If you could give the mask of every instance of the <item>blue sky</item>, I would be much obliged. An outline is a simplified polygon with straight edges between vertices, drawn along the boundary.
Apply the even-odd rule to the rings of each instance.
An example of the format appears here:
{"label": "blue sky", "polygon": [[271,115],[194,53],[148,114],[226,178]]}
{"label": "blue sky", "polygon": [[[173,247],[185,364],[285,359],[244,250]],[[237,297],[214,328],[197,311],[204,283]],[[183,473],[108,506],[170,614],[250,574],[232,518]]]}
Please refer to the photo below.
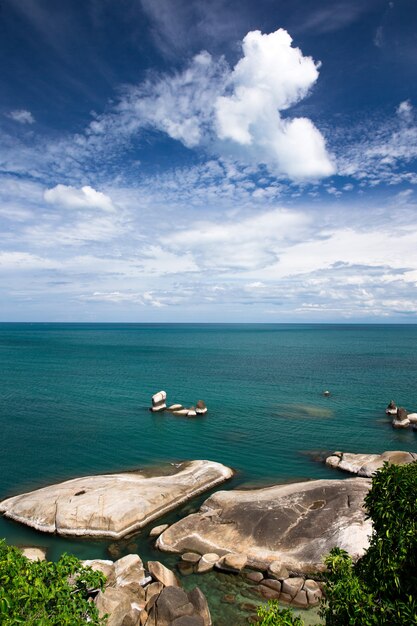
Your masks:
{"label": "blue sky", "polygon": [[413,0],[238,0],[1,0],[0,15],[0,321],[14,321],[417,322],[417,2]]}

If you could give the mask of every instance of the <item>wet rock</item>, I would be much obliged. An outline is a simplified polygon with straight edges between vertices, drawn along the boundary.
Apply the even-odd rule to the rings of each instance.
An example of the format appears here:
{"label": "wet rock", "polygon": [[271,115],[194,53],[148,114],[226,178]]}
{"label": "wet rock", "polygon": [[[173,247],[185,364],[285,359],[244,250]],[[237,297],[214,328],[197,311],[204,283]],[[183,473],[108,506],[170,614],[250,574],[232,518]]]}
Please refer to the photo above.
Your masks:
{"label": "wet rock", "polygon": [[157,561],[149,561],[147,565],[148,570],[151,576],[157,581],[161,582],[164,586],[169,587],[167,586],[173,587],[171,586],[179,587],[179,582],[177,578],[173,572],[161,563]]}
{"label": "wet rock", "polygon": [[116,543],[111,543],[107,548],[107,552],[112,559],[116,560],[121,557],[122,551],[120,545]]}
{"label": "wet rock", "polygon": [[195,408],[196,407],[192,407],[188,410],[187,417],[196,417],[197,415]]}
{"label": "wet rock", "polygon": [[183,561],[180,561],[177,565],[177,567],[181,575],[187,576],[193,574],[194,572],[194,568],[195,566],[191,563]]}
{"label": "wet rock", "polygon": [[160,525],[155,527],[151,529],[151,530],[149,533],[149,537],[157,537],[168,528],[169,525],[167,524],[162,524]]}
{"label": "wet rock", "polygon": [[225,594],[222,598],[222,602],[230,604],[234,604],[236,600],[236,597],[232,594]]}
{"label": "wet rock", "polygon": [[180,410],[184,408],[183,405],[176,403],[178,404],[174,404],[170,406],[169,406],[167,410],[170,411],[176,411]]}
{"label": "wet rock", "polygon": [[[233,475],[233,471],[219,463],[208,461],[193,461],[180,464],[171,475],[152,476],[139,472],[131,472],[85,477],[71,480],[7,499],[0,503],[0,512],[6,516],[41,531],[73,536],[121,537],[139,529],[158,517],[188,501],[195,496],[225,481]],[[113,559],[117,555],[112,553]]]}
{"label": "wet rock", "polygon": [[260,593],[264,599],[268,600],[279,599],[280,599],[280,592],[264,585],[260,584],[258,588]]}

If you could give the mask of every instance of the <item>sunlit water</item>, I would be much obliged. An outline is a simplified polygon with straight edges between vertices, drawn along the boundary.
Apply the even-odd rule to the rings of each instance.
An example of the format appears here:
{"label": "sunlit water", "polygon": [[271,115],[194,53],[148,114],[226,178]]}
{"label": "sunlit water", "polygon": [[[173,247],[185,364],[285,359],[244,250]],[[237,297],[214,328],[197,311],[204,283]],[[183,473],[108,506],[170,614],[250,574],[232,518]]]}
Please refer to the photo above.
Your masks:
{"label": "sunlit water", "polygon": [[[316,460],[318,454],[339,449],[355,452],[379,452],[397,449],[415,451],[415,431],[393,430],[383,411],[390,400],[417,411],[417,326],[349,325],[250,325],[0,324],[0,421],[2,430],[0,464],[0,498],[77,476],[125,470],[188,459],[211,459],[236,468],[236,477],[223,487],[227,489],[242,484],[253,486],[310,478],[344,478]],[[47,546],[49,558],[56,558],[65,550],[84,558],[104,557],[109,542],[65,539],[36,532],[0,518],[0,535],[11,543]],[[151,395],[161,389],[167,390],[169,403],[195,404],[200,397],[208,404],[209,414],[197,419],[176,418],[168,414],[153,414],[148,411]],[[204,589],[208,580],[212,589],[210,601],[217,626],[231,623],[231,616],[245,599],[214,584],[209,577],[199,577],[199,583]],[[173,566],[175,558],[155,552],[146,531],[119,545],[123,554],[136,547],[143,558],[157,558]],[[236,595],[236,603],[221,602],[224,595]],[[166,517],[170,522],[183,514],[182,510]],[[332,391],[329,399],[321,395],[324,389]],[[186,512],[199,503],[185,506]]]}

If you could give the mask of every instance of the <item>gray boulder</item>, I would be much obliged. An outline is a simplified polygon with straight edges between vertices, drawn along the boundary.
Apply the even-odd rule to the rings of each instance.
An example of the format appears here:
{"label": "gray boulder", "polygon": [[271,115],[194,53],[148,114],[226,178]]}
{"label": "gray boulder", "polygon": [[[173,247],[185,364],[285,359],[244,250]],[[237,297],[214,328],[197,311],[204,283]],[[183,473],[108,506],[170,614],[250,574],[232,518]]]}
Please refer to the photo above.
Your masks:
{"label": "gray boulder", "polygon": [[153,412],[160,412],[165,410],[166,408],[166,399],[167,395],[165,391],[160,391],[152,396],[152,406],[150,410]]}
{"label": "gray boulder", "polygon": [[205,501],[198,513],[190,515],[169,527],[157,540],[157,547],[168,552],[178,552],[193,551],[201,554],[215,550],[220,556],[235,551],[236,545],[248,558],[248,565],[256,569],[267,569],[272,562],[279,560],[291,573],[323,571],[323,558],[336,544],[355,557],[361,556],[368,545],[372,528],[370,520],[366,519],[363,507],[363,500],[370,487],[370,480],[363,478],[353,478],[345,480],[320,480],[280,485],[268,488],[242,491],[236,490],[218,492]]}

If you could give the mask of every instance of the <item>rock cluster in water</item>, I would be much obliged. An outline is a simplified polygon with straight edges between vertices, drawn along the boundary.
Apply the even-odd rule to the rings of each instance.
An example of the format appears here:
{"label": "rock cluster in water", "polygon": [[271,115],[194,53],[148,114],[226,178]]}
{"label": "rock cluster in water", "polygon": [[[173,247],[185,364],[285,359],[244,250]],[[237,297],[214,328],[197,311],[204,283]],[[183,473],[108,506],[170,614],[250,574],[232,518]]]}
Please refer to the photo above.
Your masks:
{"label": "rock cluster in water", "polygon": [[233,470],[217,462],[200,460],[182,463],[171,467],[170,475],[162,474],[151,476],[147,473],[138,471],[78,478],[6,499],[0,503],[0,512],[9,518],[27,525],[41,531],[64,535],[110,537],[118,539],[143,527],[151,521],[232,477]]}
{"label": "rock cluster in water", "polygon": [[167,407],[166,400],[167,395],[165,391],[160,391],[152,396],[152,405],[150,409],[153,412],[161,412],[166,410],[177,416],[194,417],[206,414],[208,410],[203,400],[198,400],[195,406],[187,408],[180,404],[173,404]]}
{"label": "rock cluster in water", "polygon": [[383,466],[384,462],[400,465],[411,463],[417,460],[417,454],[408,452],[398,451],[387,451],[381,454],[357,454],[338,451],[327,457],[325,462],[330,467],[336,468],[362,477],[370,477],[379,469]]}
{"label": "rock cluster in water", "polygon": [[84,561],[83,564],[103,572],[107,579],[104,591],[99,591],[94,600],[101,618],[108,614],[107,626],[211,626],[212,622],[208,605],[205,597],[198,587],[187,594],[181,587],[175,574],[161,563],[157,561],[148,561],[146,569],[138,554],[129,554],[116,561],[98,560]]}
{"label": "rock cluster in water", "polygon": [[405,408],[396,406],[395,402],[391,400],[386,409],[386,414],[393,416],[392,426],[399,429],[403,428],[407,428],[411,425],[414,430],[417,430],[417,413],[412,413],[408,412]]}

